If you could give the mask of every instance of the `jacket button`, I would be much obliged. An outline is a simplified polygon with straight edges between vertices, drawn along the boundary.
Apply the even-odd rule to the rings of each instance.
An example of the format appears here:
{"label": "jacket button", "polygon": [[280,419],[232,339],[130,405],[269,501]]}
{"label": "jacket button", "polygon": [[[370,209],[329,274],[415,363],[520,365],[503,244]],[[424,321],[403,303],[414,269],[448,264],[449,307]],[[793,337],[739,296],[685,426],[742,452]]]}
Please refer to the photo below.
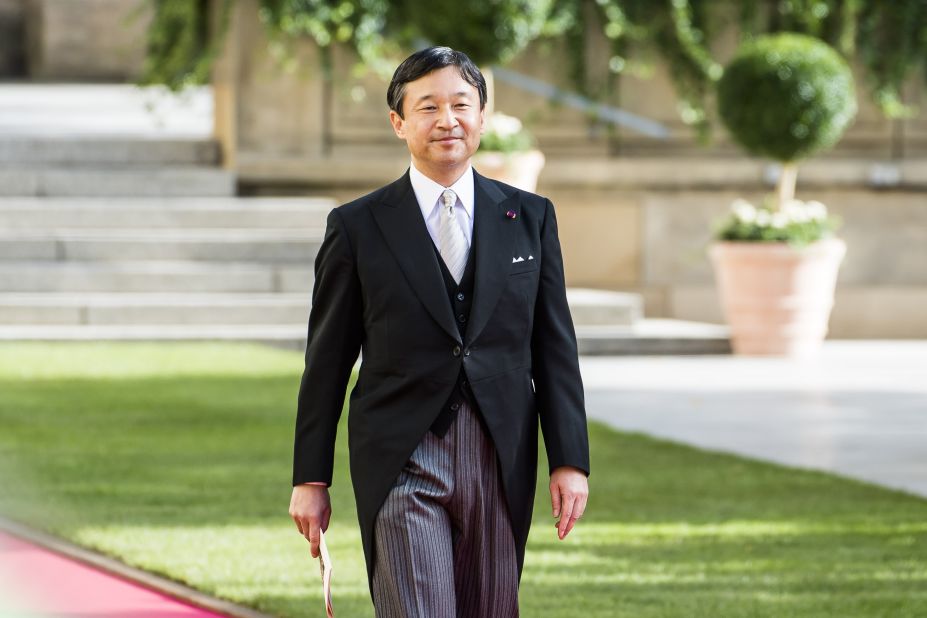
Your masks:
{"label": "jacket button", "polygon": [[456,403],[451,404],[450,408],[452,411],[456,411],[458,410],[460,406],[459,403],[455,402]]}
{"label": "jacket button", "polygon": [[458,322],[463,323],[465,323],[467,319],[465,315],[466,314],[459,314],[457,317]]}
{"label": "jacket button", "polygon": [[469,357],[470,355],[470,349],[468,348],[464,350],[464,356]]}
{"label": "jacket button", "polygon": [[458,293],[456,296],[456,297],[458,301],[462,301],[465,300],[465,295],[462,293]]}
{"label": "jacket button", "polygon": [[461,352],[461,350],[460,346],[455,346],[452,351],[453,355],[456,357],[460,356]]}

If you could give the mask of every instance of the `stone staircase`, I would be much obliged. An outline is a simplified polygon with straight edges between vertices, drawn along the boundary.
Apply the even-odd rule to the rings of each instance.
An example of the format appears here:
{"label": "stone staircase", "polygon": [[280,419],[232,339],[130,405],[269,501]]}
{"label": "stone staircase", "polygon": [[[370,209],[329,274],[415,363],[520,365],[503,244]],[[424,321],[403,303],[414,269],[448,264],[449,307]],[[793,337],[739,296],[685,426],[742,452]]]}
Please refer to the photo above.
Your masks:
{"label": "stone staircase", "polygon": [[321,198],[238,198],[235,175],[221,168],[218,144],[211,138],[212,102],[208,90],[195,90],[182,97],[124,86],[81,84],[8,84],[0,86],[0,339],[72,340],[77,339],[246,339],[276,341],[298,348],[304,339],[313,279],[312,265],[333,201]]}
{"label": "stone staircase", "polygon": [[87,84],[22,84],[0,84],[0,196],[64,196],[83,197],[106,196],[233,196],[236,191],[236,175],[219,167],[219,147],[212,138],[212,100],[208,89],[196,89],[180,98],[157,90],[145,91],[130,86]]}
{"label": "stone staircase", "polygon": [[[0,197],[0,340],[250,340],[303,350],[313,279],[312,265],[323,234],[326,215],[336,203],[324,198],[172,198],[160,197],[124,198]],[[640,295],[597,290],[569,289],[568,294],[582,354],[726,353],[726,333],[721,329],[675,321],[644,319]]]}
{"label": "stone staircase", "polygon": [[[149,197],[0,197],[0,340],[250,340],[303,350],[313,279],[312,265],[323,234],[326,215],[336,203],[326,198]],[[725,353],[727,342],[723,329],[668,320],[644,320],[640,295],[597,290],[569,289],[568,294],[582,354]]]}
{"label": "stone staircase", "polygon": [[[235,177],[219,166],[219,148],[209,136],[211,111],[197,93],[185,105],[168,97],[159,114],[141,113],[139,95],[127,86],[0,85],[0,340],[248,340],[304,350],[315,257],[333,200],[319,197],[236,197]],[[583,354],[728,353],[727,333],[718,327],[644,318],[640,295],[573,288],[567,292]]]}
{"label": "stone staircase", "polygon": [[312,264],[324,230],[325,216],[334,205],[330,200],[317,198],[25,198],[0,198],[0,339],[251,339],[280,341],[297,347],[304,338],[313,278]]}

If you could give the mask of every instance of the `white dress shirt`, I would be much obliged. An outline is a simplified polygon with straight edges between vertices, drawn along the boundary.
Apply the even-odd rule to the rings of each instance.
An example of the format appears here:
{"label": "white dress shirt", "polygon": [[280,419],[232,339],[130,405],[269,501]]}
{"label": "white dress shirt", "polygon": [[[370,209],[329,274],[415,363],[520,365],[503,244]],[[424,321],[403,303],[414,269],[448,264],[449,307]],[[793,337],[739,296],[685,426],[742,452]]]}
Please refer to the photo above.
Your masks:
{"label": "white dress shirt", "polygon": [[474,179],[471,165],[452,186],[445,187],[424,175],[412,163],[410,167],[410,181],[429,233],[436,247],[440,248],[438,241],[439,218],[443,204],[442,195],[445,189],[451,189],[457,196],[454,212],[467,240],[468,246],[472,246],[472,241],[474,205]]}

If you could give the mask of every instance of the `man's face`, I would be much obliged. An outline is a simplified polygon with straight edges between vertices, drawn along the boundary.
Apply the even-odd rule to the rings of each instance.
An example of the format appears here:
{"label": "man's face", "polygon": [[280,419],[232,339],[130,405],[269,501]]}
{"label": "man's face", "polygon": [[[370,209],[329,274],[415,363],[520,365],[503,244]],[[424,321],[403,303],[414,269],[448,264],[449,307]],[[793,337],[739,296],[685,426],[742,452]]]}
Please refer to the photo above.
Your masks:
{"label": "man's face", "polygon": [[479,95],[476,88],[463,79],[456,66],[448,66],[425,75],[406,85],[403,107],[404,119],[394,111],[390,111],[390,120],[397,136],[406,141],[416,167],[422,172],[440,175],[463,170],[468,160],[478,148],[484,125],[484,114],[480,107]]}

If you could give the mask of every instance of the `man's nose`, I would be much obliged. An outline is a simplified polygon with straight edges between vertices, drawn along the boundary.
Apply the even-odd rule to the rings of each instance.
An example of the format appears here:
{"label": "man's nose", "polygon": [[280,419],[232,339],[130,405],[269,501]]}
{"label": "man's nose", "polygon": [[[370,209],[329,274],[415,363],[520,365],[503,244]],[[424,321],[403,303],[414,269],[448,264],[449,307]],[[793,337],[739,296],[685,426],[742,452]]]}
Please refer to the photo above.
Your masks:
{"label": "man's nose", "polygon": [[445,127],[452,128],[458,125],[458,123],[452,107],[449,105],[440,108],[438,119],[438,126],[443,128]]}

